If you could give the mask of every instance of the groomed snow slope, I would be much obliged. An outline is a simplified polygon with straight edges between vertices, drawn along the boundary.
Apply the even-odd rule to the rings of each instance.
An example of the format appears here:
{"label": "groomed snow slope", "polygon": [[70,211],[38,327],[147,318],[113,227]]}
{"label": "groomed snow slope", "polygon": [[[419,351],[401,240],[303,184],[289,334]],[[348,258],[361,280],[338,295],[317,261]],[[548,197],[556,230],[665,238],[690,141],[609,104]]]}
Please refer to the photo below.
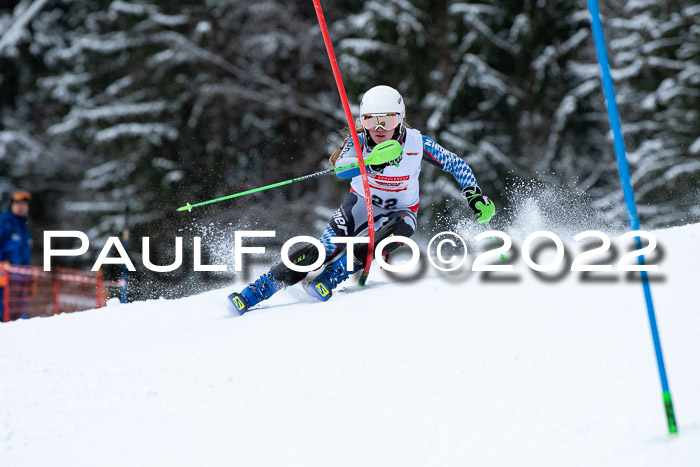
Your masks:
{"label": "groomed snow slope", "polygon": [[0,462],[2,466],[403,466],[700,466],[700,317],[697,301],[700,224],[654,232],[664,253],[652,287],[680,433],[667,436],[661,393],[641,286],[617,272],[612,280],[583,282],[574,272],[552,282],[536,277],[519,259],[513,281],[489,281],[478,273],[441,276],[431,269],[419,280],[392,283],[376,266],[365,289],[349,284],[326,303],[310,303],[299,286],[277,294],[265,307],[238,318],[230,313],[225,297],[234,287],[177,300],[156,300],[79,313],[7,323],[0,326]]}

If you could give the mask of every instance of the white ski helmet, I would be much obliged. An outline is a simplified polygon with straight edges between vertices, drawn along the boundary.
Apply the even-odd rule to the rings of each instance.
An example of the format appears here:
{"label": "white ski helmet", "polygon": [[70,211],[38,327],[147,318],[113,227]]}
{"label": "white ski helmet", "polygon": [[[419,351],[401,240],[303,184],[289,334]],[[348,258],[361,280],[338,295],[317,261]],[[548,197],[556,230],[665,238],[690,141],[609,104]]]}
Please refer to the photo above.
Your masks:
{"label": "white ski helmet", "polygon": [[405,105],[402,97],[396,89],[385,85],[379,85],[370,89],[364,94],[360,104],[360,115],[388,113],[398,113],[402,119],[405,117]]}
{"label": "white ski helmet", "polygon": [[399,130],[403,130],[405,114],[405,106],[404,101],[400,93],[394,88],[384,85],[379,85],[368,90],[363,96],[360,105],[360,113],[362,117],[367,115],[395,113],[399,115],[400,124],[399,125]]}

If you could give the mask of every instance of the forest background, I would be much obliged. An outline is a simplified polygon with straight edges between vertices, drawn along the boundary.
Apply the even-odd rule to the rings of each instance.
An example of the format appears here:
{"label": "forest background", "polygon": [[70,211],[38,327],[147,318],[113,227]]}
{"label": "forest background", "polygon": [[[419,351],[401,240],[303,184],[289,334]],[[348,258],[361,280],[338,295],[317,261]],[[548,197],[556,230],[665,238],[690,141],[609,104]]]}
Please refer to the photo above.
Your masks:
{"label": "forest background", "polygon": [[[204,236],[205,261],[224,261],[235,229],[276,230],[281,241],[294,235],[318,235],[347,191],[347,184],[329,175],[183,213],[174,211],[177,207],[328,169],[327,155],[341,143],[346,123],[311,0],[200,1],[1,0],[0,9],[0,193],[22,188],[33,192],[31,227],[35,240],[35,264],[41,264],[43,230],[83,230],[90,236],[91,255],[55,263],[89,269],[107,238],[131,229],[131,256],[137,264],[143,235],[151,237],[153,263],[168,264],[174,259],[174,236]],[[625,211],[585,0],[478,1],[414,0],[359,1],[327,0],[322,3],[355,116],[362,92],[377,84],[390,84],[405,96],[409,123],[468,161],[485,193],[497,202],[501,222],[506,222],[515,199],[533,187],[562,193],[560,209],[587,207],[599,223],[625,224]],[[644,229],[700,222],[700,5],[694,2],[651,0],[599,1],[642,225]],[[451,176],[426,166],[422,175],[419,236],[443,230],[470,215]],[[184,295],[225,283],[231,275],[216,273],[192,277],[190,267],[156,277],[137,267],[133,297]],[[42,8],[25,27],[13,32],[10,26],[38,1]],[[191,264],[191,241],[185,240],[186,264]]]}

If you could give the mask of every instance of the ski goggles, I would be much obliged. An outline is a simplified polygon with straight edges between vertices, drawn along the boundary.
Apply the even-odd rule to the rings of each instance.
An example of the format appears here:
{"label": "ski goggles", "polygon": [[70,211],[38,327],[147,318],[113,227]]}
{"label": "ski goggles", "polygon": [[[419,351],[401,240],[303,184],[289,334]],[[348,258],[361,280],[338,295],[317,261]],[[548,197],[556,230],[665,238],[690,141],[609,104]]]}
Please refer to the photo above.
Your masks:
{"label": "ski goggles", "polygon": [[386,114],[364,115],[363,118],[363,125],[365,129],[371,131],[380,128],[389,131],[395,129],[399,125],[401,120],[399,114],[395,113],[388,113]]}

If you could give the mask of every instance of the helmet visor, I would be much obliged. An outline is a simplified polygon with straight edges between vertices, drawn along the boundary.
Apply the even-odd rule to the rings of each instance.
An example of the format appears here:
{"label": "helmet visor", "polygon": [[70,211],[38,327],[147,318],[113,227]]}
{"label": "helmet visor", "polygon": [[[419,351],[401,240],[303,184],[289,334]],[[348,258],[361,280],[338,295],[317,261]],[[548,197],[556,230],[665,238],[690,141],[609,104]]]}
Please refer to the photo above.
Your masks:
{"label": "helmet visor", "polygon": [[400,124],[400,116],[396,113],[389,113],[385,114],[381,114],[363,115],[363,125],[365,129],[371,131],[380,128],[389,131],[395,129]]}

